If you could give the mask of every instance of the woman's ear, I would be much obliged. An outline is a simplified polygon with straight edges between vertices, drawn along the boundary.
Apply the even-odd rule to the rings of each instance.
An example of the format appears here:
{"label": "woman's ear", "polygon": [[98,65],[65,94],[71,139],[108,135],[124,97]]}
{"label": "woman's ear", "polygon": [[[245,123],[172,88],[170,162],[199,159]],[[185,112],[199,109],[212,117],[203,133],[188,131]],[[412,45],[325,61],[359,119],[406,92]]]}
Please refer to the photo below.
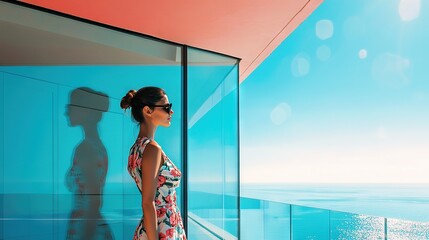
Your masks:
{"label": "woman's ear", "polygon": [[152,112],[152,110],[147,106],[145,106],[142,110],[144,114],[150,116]]}

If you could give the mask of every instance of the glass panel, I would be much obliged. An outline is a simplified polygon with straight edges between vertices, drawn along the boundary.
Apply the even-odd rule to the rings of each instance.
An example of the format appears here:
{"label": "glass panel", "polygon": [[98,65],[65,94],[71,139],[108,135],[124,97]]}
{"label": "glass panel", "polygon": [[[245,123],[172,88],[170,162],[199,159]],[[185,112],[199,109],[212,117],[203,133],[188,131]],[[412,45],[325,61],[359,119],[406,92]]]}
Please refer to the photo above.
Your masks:
{"label": "glass panel", "polygon": [[[207,230],[213,232],[217,235],[224,238],[237,237],[238,233],[238,106],[238,70],[236,60],[227,57],[190,48],[188,53],[188,156],[189,176],[188,180],[189,198],[188,202],[189,222],[197,222]],[[189,233],[197,232],[193,228],[194,224],[189,224]],[[188,238],[192,239],[197,236],[190,235]]]}
{"label": "glass panel", "polygon": [[189,230],[188,235],[193,237],[192,238],[192,239],[199,240],[205,240],[209,239],[214,240],[224,239],[217,234],[212,232],[208,230],[206,226],[203,226],[198,223],[204,221],[199,221],[202,219],[195,219],[195,215],[193,218],[189,218],[188,225]]}
{"label": "glass panel", "polygon": [[241,239],[245,240],[260,239],[290,239],[290,205],[281,203],[248,198],[241,198],[240,207],[240,218]]}
{"label": "glass panel", "polygon": [[[8,74],[6,76],[13,76],[6,86],[5,93],[5,99],[11,99],[16,96],[16,91],[23,94],[19,98],[28,103],[28,97],[35,88],[42,96],[33,95],[37,100],[32,102],[35,112],[28,114],[39,116],[34,122],[37,126],[29,124],[27,119],[19,116],[20,112],[12,104],[9,108],[6,100],[5,110],[10,112],[6,118],[6,126],[5,139],[8,139],[5,155],[5,193],[23,193],[32,194],[26,190],[33,190],[37,193],[57,194],[58,200],[58,217],[62,218],[71,215],[70,206],[82,201],[87,204],[93,201],[89,199],[79,199],[69,191],[81,187],[77,179],[69,178],[79,161],[90,159],[92,152],[82,151],[85,132],[75,127],[73,121],[80,121],[84,118],[97,118],[102,113],[94,106],[68,106],[73,100],[67,98],[75,93],[84,101],[80,104],[99,102],[100,95],[75,88],[60,86],[48,94],[39,86],[32,86],[33,82],[47,84],[40,81],[28,80],[24,83],[17,81],[16,75]],[[103,191],[103,206],[102,211],[112,219],[121,219],[125,205],[124,214],[134,211],[141,213],[140,195],[134,183],[125,170],[128,150],[139,129],[131,122],[129,114],[124,115],[118,110],[111,110],[103,113],[98,126],[98,131],[104,147],[97,154],[107,156],[107,172],[103,173],[95,166],[87,166],[89,171],[99,174],[106,174],[104,188],[93,191]],[[180,156],[180,107],[174,109],[178,117],[174,120],[170,129],[158,129],[157,134],[157,141],[162,145],[165,152],[177,165],[181,167]],[[163,87],[169,95],[170,101],[181,104],[180,92],[176,92],[172,89],[180,89],[180,69],[170,71],[169,81],[176,76],[176,85],[162,86],[161,82],[149,81],[134,84],[138,87],[146,85],[155,85]],[[23,164],[28,165],[27,154],[17,156],[13,155],[21,147],[25,146],[35,140],[44,146],[32,143],[24,152],[32,155],[31,168],[24,168]],[[111,67],[105,68],[92,67],[94,72],[101,73],[111,72],[115,68],[123,68],[123,71],[131,71],[130,67]],[[25,71],[19,68],[19,74],[32,75],[32,71],[42,71],[41,67],[28,67]],[[137,201],[125,202],[117,194],[132,194]],[[122,76],[121,79],[131,82],[135,78],[148,78],[141,73],[128,78]],[[85,67],[71,67],[74,69],[63,69],[63,72],[84,72]],[[118,97],[109,99],[111,107],[119,106]],[[52,94],[56,95],[58,90],[58,95],[54,101],[58,101],[58,107],[52,108]],[[60,127],[56,132],[49,131],[56,123]],[[40,201],[50,201],[52,206],[53,197],[49,194],[46,199]],[[30,86],[28,91],[19,90],[23,85]],[[57,143],[58,147],[47,147],[49,142]],[[55,109],[56,114],[45,113],[43,109],[47,111]],[[24,169],[20,172],[6,171],[9,169]],[[46,74],[50,74],[50,66],[43,70]],[[86,79],[90,82],[96,81],[87,75]],[[7,161],[19,157],[24,159],[17,161]],[[9,200],[17,203],[17,196]],[[37,187],[28,183],[37,181]],[[4,206],[10,206],[8,197]],[[120,88],[112,84],[112,90]],[[31,213],[26,209],[20,209],[25,213]],[[159,70],[148,68],[147,72]],[[31,170],[36,170],[36,174],[30,174]],[[36,218],[40,218],[40,214],[34,213]],[[11,71],[12,67],[8,67],[6,71]],[[86,187],[97,187],[86,184]],[[20,198],[23,202],[29,199]],[[121,94],[127,92],[121,89]],[[118,162],[114,159],[124,159]],[[40,209],[49,212],[53,210]],[[24,105],[23,101],[17,104]],[[38,207],[48,206],[44,204]],[[57,157],[56,151],[60,152]],[[170,138],[175,135],[179,137]],[[142,66],[140,70],[146,68]]]}
{"label": "glass panel", "polygon": [[376,217],[347,213],[331,211],[330,213],[330,217],[331,239],[357,239],[355,240],[364,239],[384,239],[384,217]]}
{"label": "glass panel", "polygon": [[126,169],[128,152],[138,133],[138,125],[131,120],[130,111],[125,112],[118,107],[120,100],[128,90],[149,86],[158,86],[166,91],[170,101],[174,103],[174,114],[169,128],[159,128],[156,133],[156,139],[168,156],[177,166],[181,167],[182,87],[181,47],[158,42],[87,24],[6,3],[0,2],[0,25],[2,29],[2,40],[8,48],[0,57],[1,97],[2,128],[1,189],[1,239],[16,239],[63,239],[67,236],[82,239],[131,239],[142,215],[140,193]]}
{"label": "glass panel", "polygon": [[265,225],[264,218],[263,204],[263,200],[258,199],[246,198],[242,197],[240,200],[240,221],[241,239],[245,240],[260,239],[264,239],[264,233],[265,227],[263,228],[260,227]]}
{"label": "glass panel", "polygon": [[329,239],[329,211],[327,210],[306,207],[298,206],[292,206],[292,239]]}
{"label": "glass panel", "polygon": [[[54,118],[56,114],[55,89],[54,85],[45,82],[31,81],[27,78],[9,74],[4,74],[4,110],[6,114],[4,120],[4,139],[6,139],[4,149],[4,192],[5,196],[4,201],[5,207],[3,213],[5,219],[27,219],[23,221],[5,221],[4,238],[19,237],[14,234],[24,234],[21,229],[26,229],[35,235],[42,235],[53,231],[52,219],[54,211],[53,192],[54,163],[56,142],[53,136],[55,130]],[[34,221],[41,218],[46,221]],[[52,239],[51,235],[48,239]]]}
{"label": "glass panel", "polygon": [[389,240],[415,239],[429,239],[429,223],[425,222],[415,222],[396,219],[387,219],[387,236]]}
{"label": "glass panel", "polygon": [[290,239],[290,205],[286,204],[268,201],[263,201],[264,207],[264,239],[279,239],[286,240]]}

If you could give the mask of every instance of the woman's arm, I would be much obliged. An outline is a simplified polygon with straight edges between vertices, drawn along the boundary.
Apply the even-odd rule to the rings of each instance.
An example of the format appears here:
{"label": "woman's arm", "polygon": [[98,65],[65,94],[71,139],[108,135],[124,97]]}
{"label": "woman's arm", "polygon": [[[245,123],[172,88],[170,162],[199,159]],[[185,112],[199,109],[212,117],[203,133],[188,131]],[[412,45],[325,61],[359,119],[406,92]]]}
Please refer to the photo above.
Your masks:
{"label": "woman's arm", "polygon": [[158,175],[159,169],[161,165],[161,149],[155,142],[150,142],[145,148],[142,157],[142,206],[144,218],[144,226],[149,240],[158,240],[158,230],[157,217],[154,199],[158,181]]}

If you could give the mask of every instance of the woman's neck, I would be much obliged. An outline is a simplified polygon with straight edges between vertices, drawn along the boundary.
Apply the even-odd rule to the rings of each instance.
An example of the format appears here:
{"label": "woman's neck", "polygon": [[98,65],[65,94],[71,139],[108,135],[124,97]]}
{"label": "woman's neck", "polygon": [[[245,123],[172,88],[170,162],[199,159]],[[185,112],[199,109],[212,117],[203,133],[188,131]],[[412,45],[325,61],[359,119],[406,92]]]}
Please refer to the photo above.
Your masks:
{"label": "woman's neck", "polygon": [[140,129],[138,137],[147,137],[151,139],[153,139],[155,138],[156,126],[152,126],[149,124],[143,123],[145,124],[140,124]]}

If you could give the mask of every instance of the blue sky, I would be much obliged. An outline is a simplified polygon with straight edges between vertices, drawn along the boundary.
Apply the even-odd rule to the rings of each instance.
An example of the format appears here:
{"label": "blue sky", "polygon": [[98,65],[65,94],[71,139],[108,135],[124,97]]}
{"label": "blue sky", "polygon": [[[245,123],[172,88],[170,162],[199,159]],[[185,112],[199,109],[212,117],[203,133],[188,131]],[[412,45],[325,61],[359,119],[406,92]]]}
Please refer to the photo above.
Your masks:
{"label": "blue sky", "polygon": [[429,2],[416,0],[369,0],[355,1],[325,0],[318,9],[293,32],[240,86],[241,142],[241,174],[243,182],[302,182],[429,183],[429,147],[429,86],[427,64],[429,33],[427,29]]}

